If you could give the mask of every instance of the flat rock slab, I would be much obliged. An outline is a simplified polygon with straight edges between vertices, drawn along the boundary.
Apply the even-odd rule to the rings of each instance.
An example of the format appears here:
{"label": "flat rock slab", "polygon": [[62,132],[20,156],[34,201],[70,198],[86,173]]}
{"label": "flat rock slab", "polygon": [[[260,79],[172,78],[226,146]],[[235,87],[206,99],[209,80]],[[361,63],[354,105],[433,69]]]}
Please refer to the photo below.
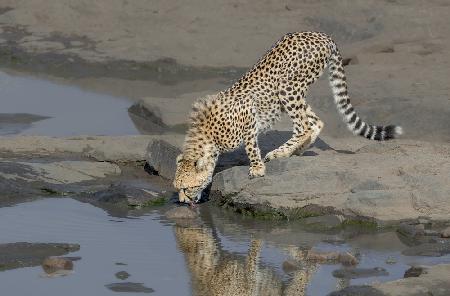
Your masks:
{"label": "flat rock slab", "polygon": [[71,153],[101,161],[118,162],[129,162],[144,161],[146,158],[146,153],[147,147],[151,141],[155,140],[166,139],[169,141],[175,136],[150,136],[138,135],[136,136],[85,136],[66,138],[61,138],[42,136],[27,136],[5,137],[0,137],[0,154],[8,156],[24,156],[50,156],[48,155]]}
{"label": "flat rock slab", "polygon": [[[352,219],[368,219],[374,222],[388,222],[425,217],[435,220],[450,220],[450,204],[448,200],[450,193],[450,184],[447,179],[450,174],[450,146],[446,144],[435,144],[404,140],[396,140],[382,143],[370,142],[352,151],[324,150],[313,156],[292,157],[287,159],[277,159],[268,163],[265,177],[252,179],[248,179],[248,167],[234,167],[223,171],[215,175],[211,189],[211,198],[221,204],[235,209],[239,212],[292,219],[327,214],[340,214]],[[335,141],[332,145],[334,149],[348,146]]]}

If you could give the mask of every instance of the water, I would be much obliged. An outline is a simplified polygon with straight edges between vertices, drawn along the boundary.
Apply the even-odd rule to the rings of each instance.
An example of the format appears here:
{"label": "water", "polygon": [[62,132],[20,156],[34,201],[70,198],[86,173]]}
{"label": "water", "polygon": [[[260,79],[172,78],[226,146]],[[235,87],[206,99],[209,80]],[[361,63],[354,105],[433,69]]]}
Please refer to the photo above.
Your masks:
{"label": "water", "polygon": [[[226,292],[236,295],[258,294],[262,291],[270,295],[324,295],[349,285],[368,284],[402,278],[405,271],[411,265],[428,265],[450,262],[450,256],[438,257],[424,257],[404,256],[400,253],[406,248],[395,232],[371,233],[359,233],[354,231],[314,232],[307,229],[299,222],[260,221],[215,208],[207,203],[200,206],[199,221],[175,223],[164,218],[165,207],[152,209],[138,216],[113,217],[115,211],[108,211],[68,198],[51,198],[0,208],[0,243],[29,242],[77,243],[81,249],[67,256],[80,256],[80,261],[74,261],[74,272],[64,277],[48,278],[40,266],[20,268],[0,272],[1,295],[117,295],[111,284],[133,283],[129,287],[136,287],[156,295],[222,295]],[[139,133],[126,112],[132,101],[125,98],[85,91],[79,88],[28,77],[19,77],[0,72],[0,135],[30,134],[56,136],[89,135],[118,135]],[[336,279],[331,272],[343,267],[339,264],[311,264],[304,260],[305,251],[312,248],[323,251],[347,251],[358,254],[358,268],[383,267],[390,274],[349,280]],[[124,270],[131,276],[123,281],[114,275]],[[395,258],[396,264],[385,263],[389,258]],[[143,294],[129,292],[128,295]]]}
{"label": "water", "polygon": [[[209,294],[219,279],[223,287],[247,287],[253,283],[255,287],[270,287],[276,296],[278,291],[291,289],[299,278],[307,277],[307,295],[324,295],[348,284],[367,284],[401,278],[410,264],[428,264],[450,262],[450,256],[435,258],[402,256],[400,251],[405,248],[394,232],[360,235],[347,239],[341,244],[325,243],[331,238],[342,238],[349,234],[341,232],[330,234],[305,231],[299,223],[273,222],[256,221],[243,218],[231,213],[213,208],[205,204],[200,207],[200,220],[192,223],[184,222],[178,225],[165,219],[163,215],[165,208],[156,208],[139,217],[120,218],[110,216],[102,209],[67,198],[55,198],[34,201],[0,209],[0,243],[21,242],[66,242],[80,244],[80,251],[69,254],[69,256],[80,256],[81,260],[74,262],[74,272],[68,276],[53,278],[41,277],[44,273],[41,266],[17,269],[0,272],[0,281],[4,295],[113,295],[117,293],[105,287],[110,284],[124,282],[141,283],[146,287],[154,290],[153,295],[202,295]],[[282,267],[284,261],[297,258],[300,251],[312,248],[325,251],[334,250],[360,252],[360,267],[383,267],[389,272],[388,276],[372,277],[345,281],[334,278],[331,274],[333,270],[340,268],[339,264],[325,265],[309,265],[303,262],[304,271],[285,272]],[[124,281],[116,278],[114,273],[125,270],[131,276]],[[253,247],[259,255],[252,268],[249,264],[255,256],[248,251]],[[398,262],[390,265],[384,262],[391,256]],[[254,269],[257,281],[243,275],[252,275]]]}
{"label": "water", "polygon": [[67,136],[80,135],[120,135],[139,134],[127,113],[127,109],[133,103],[125,98],[85,91],[79,88],[55,83],[40,79],[15,76],[0,72],[0,113],[5,114],[14,113],[23,113],[48,117],[37,121],[29,120],[9,123],[0,121],[0,135],[22,134],[27,135]]}

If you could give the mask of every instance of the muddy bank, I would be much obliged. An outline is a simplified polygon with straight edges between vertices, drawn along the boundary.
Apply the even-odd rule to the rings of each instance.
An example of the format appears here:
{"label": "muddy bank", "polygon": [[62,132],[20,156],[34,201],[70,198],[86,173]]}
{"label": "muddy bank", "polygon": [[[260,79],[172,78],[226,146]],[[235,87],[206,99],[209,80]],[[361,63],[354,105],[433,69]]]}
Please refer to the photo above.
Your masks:
{"label": "muddy bank", "polygon": [[[192,101],[186,93],[216,92],[227,87],[247,69],[278,39],[288,31],[317,30],[327,32],[335,38],[349,64],[346,68],[349,84],[349,94],[356,109],[368,122],[400,124],[406,129],[405,138],[430,141],[449,142],[450,128],[448,95],[449,55],[450,44],[448,39],[449,21],[447,17],[450,8],[445,2],[437,0],[425,3],[419,0],[409,1],[407,6],[401,1],[372,1],[350,4],[338,1],[319,2],[303,1],[292,3],[269,2],[262,4],[256,1],[232,4],[219,0],[208,3],[170,4],[160,0],[153,3],[118,1],[111,3],[107,1],[81,1],[75,5],[66,0],[56,3],[47,0],[27,1],[3,1],[0,18],[0,64],[6,67],[31,73],[46,73],[51,76],[71,78],[70,82],[89,89],[152,101],[170,108],[159,108],[162,113],[158,118],[170,128],[174,120],[181,124],[174,129],[184,130],[184,117],[190,111],[184,109]],[[348,132],[335,111],[327,82],[323,79],[312,88],[307,100],[326,124],[324,135],[348,137]],[[179,113],[182,105],[183,109],[176,118],[165,113]],[[280,128],[287,129],[291,124],[285,123]]]}

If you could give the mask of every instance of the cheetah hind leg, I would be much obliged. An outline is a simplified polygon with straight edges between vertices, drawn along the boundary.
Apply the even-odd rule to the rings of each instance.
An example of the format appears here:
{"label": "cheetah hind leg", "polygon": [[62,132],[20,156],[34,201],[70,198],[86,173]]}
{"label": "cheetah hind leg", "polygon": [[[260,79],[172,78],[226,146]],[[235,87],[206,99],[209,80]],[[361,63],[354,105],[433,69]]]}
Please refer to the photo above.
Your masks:
{"label": "cheetah hind leg", "polygon": [[310,106],[308,105],[306,110],[306,114],[308,119],[309,125],[312,131],[310,140],[303,143],[303,145],[297,149],[294,153],[296,155],[300,156],[310,147],[314,144],[324,126],[324,124],[320,119],[312,110]]}
{"label": "cheetah hind leg", "polygon": [[293,122],[293,134],[291,138],[281,146],[267,154],[264,159],[264,162],[267,162],[271,160],[276,158],[289,157],[296,152],[297,149],[301,149],[303,147],[309,147],[311,140],[313,132],[312,128],[310,126],[310,122],[306,112],[307,108],[306,104],[303,99],[302,101],[297,102],[297,104],[302,104],[304,108],[291,108],[287,109],[287,113],[291,118]]}

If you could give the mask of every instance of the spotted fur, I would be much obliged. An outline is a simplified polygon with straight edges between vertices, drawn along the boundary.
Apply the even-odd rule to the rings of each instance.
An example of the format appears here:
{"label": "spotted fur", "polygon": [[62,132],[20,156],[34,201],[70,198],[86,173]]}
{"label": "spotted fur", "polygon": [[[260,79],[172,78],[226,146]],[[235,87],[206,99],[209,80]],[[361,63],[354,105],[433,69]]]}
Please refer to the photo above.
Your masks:
{"label": "spotted fur", "polygon": [[293,135],[288,141],[265,156],[265,162],[275,158],[291,156],[295,151],[306,148],[314,142],[323,127],[323,123],[306,102],[305,99],[309,86],[321,76],[324,70],[328,68],[331,88],[337,108],[349,128],[354,134],[363,136],[369,139],[382,141],[396,137],[403,132],[399,126],[376,126],[365,123],[356,113],[350,102],[347,90],[347,84],[341,56],[333,40],[322,32],[300,32],[286,34],[240,79],[228,89],[214,96],[210,96],[195,103],[191,117],[191,127],[186,137],[183,154],[179,158],[174,185],[180,192],[180,201],[197,200],[200,193],[211,180],[217,158],[220,153],[235,149],[243,142],[250,161],[249,175],[251,178],[265,175],[265,167],[256,138],[259,133],[270,128],[283,112],[287,113],[293,122]]}

